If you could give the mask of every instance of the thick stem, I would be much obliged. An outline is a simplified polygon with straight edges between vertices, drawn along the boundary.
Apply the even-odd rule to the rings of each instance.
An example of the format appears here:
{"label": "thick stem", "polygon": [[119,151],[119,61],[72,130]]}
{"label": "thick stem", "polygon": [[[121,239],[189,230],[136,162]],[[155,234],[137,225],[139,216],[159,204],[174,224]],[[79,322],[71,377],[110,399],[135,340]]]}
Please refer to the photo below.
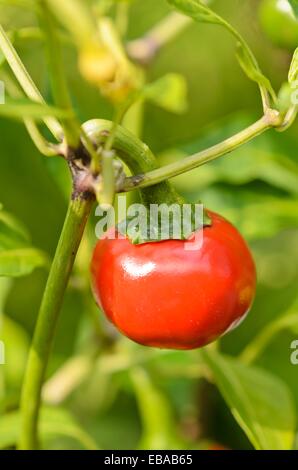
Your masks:
{"label": "thick stem", "polygon": [[[145,144],[129,131],[121,126],[114,127],[114,122],[98,119],[94,119],[84,124],[83,129],[90,139],[97,147],[103,145],[109,137],[111,132],[113,132],[113,149],[121,159],[130,169],[133,175],[143,174],[158,168],[157,160],[147,145]],[[183,200],[168,181],[163,181],[158,184],[152,183],[151,187],[142,189],[141,196],[144,204],[148,205],[162,202],[168,204],[178,203],[183,204]],[[139,177],[134,176],[134,182]]]}
{"label": "thick stem", "polygon": [[41,391],[52,345],[57,322],[62,304],[64,295],[73,266],[76,255],[93,201],[93,197],[88,194],[75,194],[70,203],[61,235],[48,279],[38,317],[31,348],[29,354],[24,380],[21,398],[21,409],[22,421],[19,448],[26,450],[38,448],[38,438],[37,434],[39,411],[41,400]]}

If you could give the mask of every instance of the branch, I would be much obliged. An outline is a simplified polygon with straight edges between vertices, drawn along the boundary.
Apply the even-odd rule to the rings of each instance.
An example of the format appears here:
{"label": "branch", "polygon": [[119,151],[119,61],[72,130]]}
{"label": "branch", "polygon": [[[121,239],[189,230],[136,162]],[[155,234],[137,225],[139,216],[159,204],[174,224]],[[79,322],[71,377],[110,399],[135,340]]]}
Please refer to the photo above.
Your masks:
{"label": "branch", "polygon": [[173,177],[177,176],[214,160],[219,157],[227,154],[256,137],[267,130],[272,127],[278,127],[281,125],[279,112],[270,109],[260,120],[233,136],[214,146],[186,158],[181,161],[173,163],[146,173],[126,178],[121,191],[129,191],[138,188],[143,188],[151,186]]}

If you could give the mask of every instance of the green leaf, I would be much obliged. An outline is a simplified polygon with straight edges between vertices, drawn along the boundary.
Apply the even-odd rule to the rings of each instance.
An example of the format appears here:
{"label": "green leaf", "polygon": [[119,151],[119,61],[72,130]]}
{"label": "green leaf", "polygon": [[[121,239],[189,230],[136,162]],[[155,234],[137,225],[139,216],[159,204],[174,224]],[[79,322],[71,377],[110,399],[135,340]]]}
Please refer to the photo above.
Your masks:
{"label": "green leaf", "polygon": [[12,319],[5,315],[2,317],[2,329],[0,326],[0,338],[4,341],[5,347],[5,366],[3,371],[5,379],[5,384],[6,386],[15,390],[19,389],[21,385],[26,364],[30,341],[27,332],[17,323]]}
{"label": "green leaf", "polygon": [[187,85],[185,79],[181,74],[169,73],[158,80],[145,86],[141,93],[142,96],[147,100],[159,106],[168,111],[180,114],[185,112],[187,109]]}
{"label": "green leaf", "polygon": [[225,25],[225,21],[218,15],[211,10],[211,9],[204,5],[198,0],[168,0],[168,3],[173,6],[181,12],[197,21],[215,24]]}
{"label": "green leaf", "polygon": [[187,240],[195,231],[203,226],[209,226],[213,223],[205,210],[201,211],[199,207],[195,204],[185,205],[185,212],[183,207],[177,204],[170,206],[166,204],[160,204],[157,208],[156,214],[142,207],[140,211],[137,209],[135,214],[128,217],[117,225],[117,229],[121,234],[125,236],[134,244],[152,243],[170,239],[177,240]]}
{"label": "green leaf", "polygon": [[37,267],[47,266],[49,262],[47,255],[40,250],[36,249],[31,246],[28,232],[19,221],[17,221],[14,217],[0,209],[0,277],[20,277],[31,273]]}
{"label": "green leaf", "polygon": [[48,265],[49,263],[48,257],[40,250],[32,248],[20,248],[4,251],[0,251],[0,276],[9,277],[19,277],[27,275],[33,272],[33,270],[39,267],[43,267]]}
{"label": "green leaf", "polygon": [[297,81],[298,79],[298,48],[297,48],[294,53],[293,56],[292,61],[290,66],[288,79],[290,83],[291,84]]}
{"label": "green leaf", "polygon": [[45,117],[55,117],[63,119],[73,117],[71,112],[56,108],[48,105],[36,103],[28,99],[24,99],[16,101],[11,99],[7,99],[5,104],[0,106],[0,116],[16,119],[21,121],[25,118],[33,118],[41,121]]}
{"label": "green leaf", "polygon": [[298,297],[292,306],[284,313],[275,320],[270,322],[269,324],[264,327],[248,345],[244,350],[241,355],[242,360],[247,363],[251,363],[261,356],[269,345],[276,337],[279,334],[283,331],[287,330],[293,332],[295,335],[298,334]]}
{"label": "green leaf", "polygon": [[[54,438],[58,436],[64,436],[72,438],[89,450],[95,450],[99,448],[91,437],[84,431],[80,427],[71,415],[66,410],[57,408],[43,408],[41,413],[40,430],[42,441],[46,441]],[[0,417],[0,448],[4,449],[15,446],[19,438],[21,423],[21,418],[19,412],[13,412]]]}
{"label": "green leaf", "polygon": [[261,450],[289,450],[293,448],[295,436],[296,414],[291,394],[286,384],[278,378],[264,370],[255,367],[247,366],[236,360],[217,353],[204,350],[203,356],[213,375],[215,381],[237,422],[242,428],[256,449]]}
{"label": "green leaf", "polygon": [[175,429],[175,421],[173,412],[166,396],[163,395],[161,391],[157,389],[145,370],[139,367],[132,370],[131,375],[133,385],[143,425],[143,434],[139,447],[142,449],[180,449],[184,447],[183,443],[176,434]]}
{"label": "green leaf", "polygon": [[27,231],[20,222],[16,220],[13,216],[4,211],[0,210],[0,251],[11,248],[27,246],[30,240],[28,232]]}
{"label": "green leaf", "polygon": [[271,96],[275,96],[275,93],[269,80],[260,70],[249,49],[242,43],[238,42],[237,47],[237,51],[236,55],[239,63],[242,69],[249,79],[257,83],[264,88],[270,92]]}
{"label": "green leaf", "polygon": [[275,93],[269,79],[265,77],[261,71],[257,61],[248,45],[241,35],[228,22],[198,0],[168,0],[169,3],[184,14],[194,19],[195,21],[221,25],[234,36],[237,41],[238,52],[237,57],[242,68],[249,78],[254,81],[257,82],[261,90],[267,90],[273,99],[275,100]]}

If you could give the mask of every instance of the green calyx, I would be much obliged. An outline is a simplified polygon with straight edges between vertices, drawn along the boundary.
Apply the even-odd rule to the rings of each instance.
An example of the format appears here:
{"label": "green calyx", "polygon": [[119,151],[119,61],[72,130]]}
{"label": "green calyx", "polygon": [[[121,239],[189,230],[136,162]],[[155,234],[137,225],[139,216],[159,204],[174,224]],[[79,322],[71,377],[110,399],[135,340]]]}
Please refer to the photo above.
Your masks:
{"label": "green calyx", "polygon": [[[187,240],[192,233],[202,226],[211,226],[211,221],[201,205],[189,204],[179,195],[169,181],[164,181],[146,188],[139,189],[142,205],[134,214],[128,214],[126,220],[118,224],[118,230],[129,239],[132,243],[137,244],[173,239]],[[97,148],[103,145],[113,131],[113,149],[119,158],[125,163],[132,173],[136,184],[140,183],[146,172],[151,171],[158,168],[157,161],[150,148],[130,132],[121,126],[114,127],[113,123],[107,120],[95,119],[84,123],[83,128],[89,138]]]}
{"label": "green calyx", "polygon": [[135,245],[158,242],[168,240],[188,240],[194,232],[207,226],[211,226],[212,222],[206,211],[202,209],[202,205],[192,204],[186,204],[182,205],[176,204],[169,206],[165,203],[158,206],[152,205],[148,208],[141,208],[133,215],[128,216],[126,219],[117,225],[117,230],[128,238]]}

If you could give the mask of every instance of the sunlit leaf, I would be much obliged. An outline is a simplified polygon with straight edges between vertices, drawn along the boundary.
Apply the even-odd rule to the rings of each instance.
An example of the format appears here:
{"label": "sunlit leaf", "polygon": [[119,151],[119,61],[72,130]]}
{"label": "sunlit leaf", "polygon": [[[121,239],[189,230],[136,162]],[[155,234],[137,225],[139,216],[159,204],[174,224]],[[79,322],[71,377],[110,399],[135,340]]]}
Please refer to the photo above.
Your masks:
{"label": "sunlit leaf", "polygon": [[214,352],[204,351],[203,355],[223,396],[230,408],[233,415],[256,449],[263,450],[289,450],[293,448],[296,428],[296,414],[291,394],[286,384],[278,378],[264,370],[254,367],[245,365],[239,361]]}

